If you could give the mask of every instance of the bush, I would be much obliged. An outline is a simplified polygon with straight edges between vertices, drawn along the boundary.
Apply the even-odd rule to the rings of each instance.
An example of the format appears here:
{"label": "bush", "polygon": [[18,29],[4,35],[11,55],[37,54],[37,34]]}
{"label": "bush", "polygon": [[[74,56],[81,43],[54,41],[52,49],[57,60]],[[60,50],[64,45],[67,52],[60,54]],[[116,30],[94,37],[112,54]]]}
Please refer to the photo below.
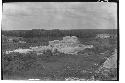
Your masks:
{"label": "bush", "polygon": [[46,56],[53,56],[53,55],[52,51],[48,49],[49,50],[47,50],[42,53]]}

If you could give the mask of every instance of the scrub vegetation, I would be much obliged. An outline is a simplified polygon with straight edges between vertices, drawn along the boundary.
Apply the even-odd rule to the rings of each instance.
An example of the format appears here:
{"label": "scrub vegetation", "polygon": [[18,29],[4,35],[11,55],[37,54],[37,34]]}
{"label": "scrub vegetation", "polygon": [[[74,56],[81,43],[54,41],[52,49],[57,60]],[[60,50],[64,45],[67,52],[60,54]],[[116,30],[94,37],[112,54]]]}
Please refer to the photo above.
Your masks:
{"label": "scrub vegetation", "polygon": [[[103,64],[107,59],[108,58],[112,56],[114,52],[117,47],[117,30],[115,29],[95,29],[71,30],[39,30],[35,29],[33,30],[20,30],[6,31],[2,31],[2,75],[3,79],[24,80],[30,79],[51,80],[65,80],[70,78],[70,80],[75,80],[77,77],[77,80],[83,79],[84,80],[117,80],[117,68],[103,68]],[[48,50],[42,54],[38,55],[34,52],[26,53],[28,54],[14,53],[6,54],[5,51],[10,50],[12,50],[20,48],[26,48],[38,46],[43,46],[48,45],[49,40],[50,41],[57,40],[62,40],[63,36],[64,38],[66,36],[76,36],[82,44],[87,45],[93,45],[93,48],[89,49],[88,48],[79,52],[78,53],[77,55],[73,54],[66,54],[58,52],[53,53],[49,50]],[[110,36],[109,38],[97,37],[98,34],[109,34]],[[26,43],[21,43],[18,41],[23,41]],[[12,41],[8,40],[12,38]],[[21,37],[21,40],[18,38]],[[16,37],[16,42],[15,40]]]}

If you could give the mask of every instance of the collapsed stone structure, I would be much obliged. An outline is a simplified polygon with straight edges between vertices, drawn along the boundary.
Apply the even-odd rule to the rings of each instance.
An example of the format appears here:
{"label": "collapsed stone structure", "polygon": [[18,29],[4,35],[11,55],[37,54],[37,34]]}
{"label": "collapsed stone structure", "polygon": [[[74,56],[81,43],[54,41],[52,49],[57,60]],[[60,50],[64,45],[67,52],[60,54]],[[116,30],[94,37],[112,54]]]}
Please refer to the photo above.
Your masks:
{"label": "collapsed stone structure", "polygon": [[94,46],[92,45],[85,45],[81,44],[77,37],[75,36],[65,36],[67,37],[63,37],[63,40],[59,40],[49,41],[49,45],[47,46],[43,46],[31,47],[28,49],[23,49],[19,50],[21,49],[16,49],[16,52],[23,53],[28,53],[30,50],[30,52],[33,51],[37,53],[38,54],[42,54],[48,50],[49,50],[53,53],[58,52],[68,54],[77,54],[78,52],[83,50],[87,48],[91,48]]}
{"label": "collapsed stone structure", "polygon": [[105,38],[110,38],[111,35],[109,34],[97,34],[96,38],[107,39]]}
{"label": "collapsed stone structure", "polygon": [[22,53],[26,54],[31,52],[33,50],[29,49],[25,49],[19,48],[11,51],[7,51],[4,53],[9,54],[14,52],[18,53]]}
{"label": "collapsed stone structure", "polygon": [[52,53],[56,51],[61,52],[59,53],[72,54],[77,54],[78,52],[87,48],[91,48],[94,46],[92,45],[85,45],[81,44],[77,37],[75,36],[65,36],[67,37],[63,37],[63,40],[59,40],[49,41],[49,45],[47,46],[41,46],[37,48],[36,46],[36,48],[32,48],[33,50],[39,52],[43,52],[47,50],[51,50],[52,52]]}

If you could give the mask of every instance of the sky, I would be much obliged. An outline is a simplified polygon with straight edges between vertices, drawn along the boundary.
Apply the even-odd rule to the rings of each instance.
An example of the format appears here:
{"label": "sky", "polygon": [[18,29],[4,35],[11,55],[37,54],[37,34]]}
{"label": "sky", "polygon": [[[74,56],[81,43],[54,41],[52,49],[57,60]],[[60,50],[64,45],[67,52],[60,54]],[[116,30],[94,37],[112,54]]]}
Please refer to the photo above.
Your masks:
{"label": "sky", "polygon": [[2,30],[23,30],[40,29],[44,29],[48,30],[57,29],[65,30],[66,29],[117,29],[117,5],[116,3],[92,2],[14,2],[12,3],[3,3],[2,23]]}

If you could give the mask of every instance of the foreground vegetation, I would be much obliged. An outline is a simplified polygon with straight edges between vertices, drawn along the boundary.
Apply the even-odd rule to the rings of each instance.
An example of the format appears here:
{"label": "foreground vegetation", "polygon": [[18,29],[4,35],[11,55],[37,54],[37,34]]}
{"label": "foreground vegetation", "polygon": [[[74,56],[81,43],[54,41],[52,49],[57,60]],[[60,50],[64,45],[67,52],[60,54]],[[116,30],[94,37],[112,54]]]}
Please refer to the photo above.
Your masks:
{"label": "foreground vegetation", "polygon": [[[39,55],[33,52],[25,54],[16,53],[6,54],[5,53],[6,50],[12,50],[18,48],[27,48],[31,46],[47,45],[48,44],[47,42],[52,40],[55,39],[59,39],[63,38],[59,36],[58,37],[54,36],[56,37],[49,36],[49,38],[44,35],[46,37],[43,37],[43,35],[40,37],[36,37],[35,38],[36,34],[32,37],[26,37],[26,35],[23,37],[24,39],[27,43],[24,44],[14,43],[3,42],[2,45],[2,65],[3,79],[21,79],[25,80],[33,78],[35,79],[35,78],[43,80],[47,79],[52,80],[65,80],[65,78],[74,77],[82,79],[90,80],[117,80],[117,70],[116,68],[110,69],[104,69],[98,70],[102,64],[106,61],[107,58],[111,56],[115,49],[117,49],[117,39],[110,38],[108,39],[103,39],[92,37],[93,36],[87,37],[81,37],[83,36],[78,37],[81,43],[82,42],[84,44],[89,45],[89,44],[94,46],[94,48],[90,49],[86,49],[78,53],[78,55],[74,55],[59,53],[60,52],[53,53],[50,51],[49,50],[43,54]],[[103,31],[94,31],[94,33],[91,32],[91,35],[95,35],[99,33],[103,33]],[[6,34],[12,34],[9,32],[5,33],[4,31],[4,35],[9,36]],[[89,35],[90,35],[90,33],[84,32],[84,34]],[[111,34],[115,35],[117,33],[112,31],[113,33]],[[17,33],[13,33],[19,35],[18,30]],[[74,36],[77,36],[78,33],[74,33],[77,34]],[[23,33],[22,31],[20,34]],[[110,31],[109,31],[110,33],[112,32]]]}

